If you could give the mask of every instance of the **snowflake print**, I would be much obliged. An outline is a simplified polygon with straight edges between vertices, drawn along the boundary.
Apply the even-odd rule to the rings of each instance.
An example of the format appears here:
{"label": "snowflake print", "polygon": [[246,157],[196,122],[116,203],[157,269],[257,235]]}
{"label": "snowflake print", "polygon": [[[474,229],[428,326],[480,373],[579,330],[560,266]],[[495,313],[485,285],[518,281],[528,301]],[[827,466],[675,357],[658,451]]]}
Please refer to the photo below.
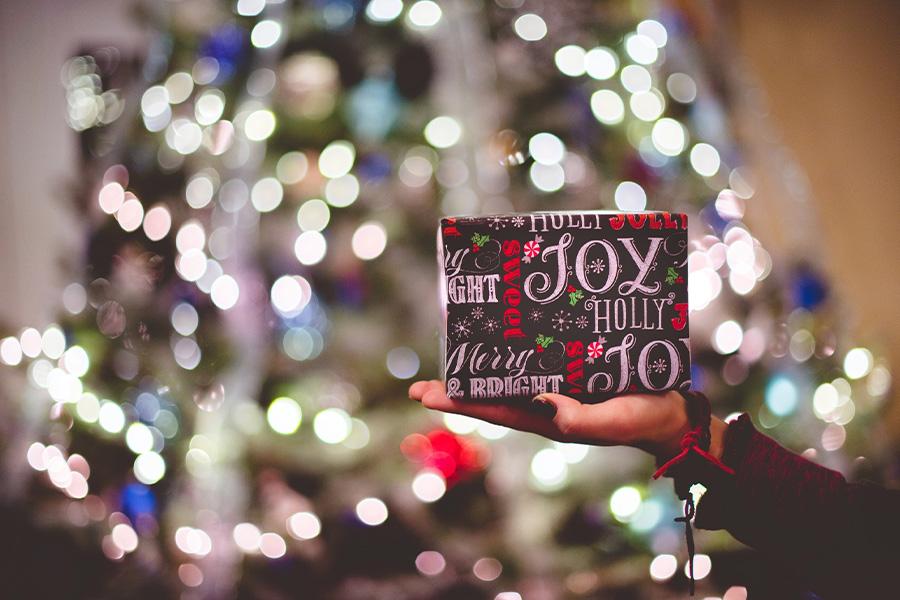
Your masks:
{"label": "snowflake print", "polygon": [[472,309],[472,315],[471,315],[473,320],[481,320],[484,316],[484,310],[482,306],[477,306]]}
{"label": "snowflake print", "polygon": [[569,329],[572,323],[571,315],[568,311],[561,310],[553,315],[552,324],[553,328],[558,331],[563,332]]}
{"label": "snowflake print", "polygon": [[483,329],[488,333],[491,334],[497,331],[500,327],[498,320],[493,318],[488,318],[483,325]]}
{"label": "snowflake print", "polygon": [[503,217],[496,216],[488,218],[488,227],[498,231],[506,227],[506,222]]}
{"label": "snowflake print", "polygon": [[605,268],[605,261],[599,258],[593,260],[588,266],[588,270],[593,273],[600,274]]}
{"label": "snowflake print", "polygon": [[543,318],[543,314],[541,310],[537,309],[534,309],[529,312],[528,316],[529,320],[534,321],[539,321]]}
{"label": "snowflake print", "polygon": [[668,366],[667,360],[660,358],[650,364],[649,370],[654,373],[663,373]]}
{"label": "snowflake print", "polygon": [[580,315],[575,319],[574,323],[576,327],[580,329],[584,329],[588,327],[589,323],[588,317],[584,315]]}
{"label": "snowflake print", "polygon": [[511,219],[511,222],[513,226],[518,228],[522,227],[525,223],[525,219],[522,215],[517,215]]}
{"label": "snowflake print", "polygon": [[472,334],[472,327],[470,321],[467,319],[460,319],[453,324],[451,328],[451,334],[459,340],[465,339]]}

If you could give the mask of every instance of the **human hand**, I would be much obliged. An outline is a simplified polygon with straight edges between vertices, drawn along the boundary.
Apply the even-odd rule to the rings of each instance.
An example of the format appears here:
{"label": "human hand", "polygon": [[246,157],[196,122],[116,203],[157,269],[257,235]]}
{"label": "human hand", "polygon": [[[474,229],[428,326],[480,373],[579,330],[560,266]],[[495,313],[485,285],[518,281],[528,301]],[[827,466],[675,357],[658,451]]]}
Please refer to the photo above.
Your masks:
{"label": "human hand", "polygon": [[[633,394],[618,396],[597,404],[585,404],[565,395],[550,393],[540,394],[529,404],[484,403],[454,400],[447,396],[444,383],[438,380],[414,382],[409,389],[410,398],[420,402],[427,408],[465,415],[511,428],[534,433],[562,442],[574,442],[604,446],[623,445],[639,448],[661,459],[665,459],[679,452],[681,438],[689,428],[685,399],[677,390],[659,394]],[[721,442],[725,424],[714,417],[711,426],[712,441],[710,452],[717,457],[721,457]]]}

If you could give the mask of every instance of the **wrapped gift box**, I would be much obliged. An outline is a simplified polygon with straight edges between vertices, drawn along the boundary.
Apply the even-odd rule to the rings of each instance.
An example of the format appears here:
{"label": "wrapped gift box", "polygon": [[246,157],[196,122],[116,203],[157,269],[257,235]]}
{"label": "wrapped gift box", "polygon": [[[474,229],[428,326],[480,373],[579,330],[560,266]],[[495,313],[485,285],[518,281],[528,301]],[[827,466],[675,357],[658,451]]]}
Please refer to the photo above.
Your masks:
{"label": "wrapped gift box", "polygon": [[529,399],[542,392],[558,392],[590,403],[628,392],[656,392],[690,387],[690,362],[687,291],[687,215],[662,212],[621,213],[604,211],[583,212],[549,212],[441,219],[438,235],[441,294],[444,311],[443,369],[449,396],[467,400]]}

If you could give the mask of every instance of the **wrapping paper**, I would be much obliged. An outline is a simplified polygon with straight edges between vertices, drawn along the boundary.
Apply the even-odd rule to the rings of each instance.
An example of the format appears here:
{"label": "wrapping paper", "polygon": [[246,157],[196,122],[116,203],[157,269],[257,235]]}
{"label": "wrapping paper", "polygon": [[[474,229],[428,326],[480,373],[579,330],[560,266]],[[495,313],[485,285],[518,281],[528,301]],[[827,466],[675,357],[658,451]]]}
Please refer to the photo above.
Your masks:
{"label": "wrapping paper", "polygon": [[690,387],[690,357],[687,288],[687,215],[674,213],[589,211],[585,212],[545,212],[442,219],[438,231],[438,254],[443,311],[442,368],[449,396],[459,399],[479,401],[529,399],[542,392],[564,393],[588,404],[628,392],[656,392]]}

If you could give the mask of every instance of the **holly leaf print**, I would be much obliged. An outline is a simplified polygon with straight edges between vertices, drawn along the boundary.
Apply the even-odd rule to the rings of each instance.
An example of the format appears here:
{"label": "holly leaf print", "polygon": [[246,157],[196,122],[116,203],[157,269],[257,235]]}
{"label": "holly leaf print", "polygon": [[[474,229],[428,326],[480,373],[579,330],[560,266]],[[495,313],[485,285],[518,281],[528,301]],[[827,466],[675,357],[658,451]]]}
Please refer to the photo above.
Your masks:
{"label": "holly leaf print", "polygon": [[674,267],[668,267],[667,271],[666,280],[667,284],[671,285],[675,283],[680,277],[679,273],[675,269]]}
{"label": "holly leaf print", "polygon": [[570,305],[574,306],[585,296],[582,290],[578,289],[568,294]]}
{"label": "holly leaf print", "polygon": [[551,336],[546,336],[540,333],[535,340],[536,344],[544,348],[550,345],[555,339]]}
{"label": "holly leaf print", "polygon": [[485,245],[490,239],[490,237],[488,234],[474,233],[471,239],[474,245],[481,247]]}

